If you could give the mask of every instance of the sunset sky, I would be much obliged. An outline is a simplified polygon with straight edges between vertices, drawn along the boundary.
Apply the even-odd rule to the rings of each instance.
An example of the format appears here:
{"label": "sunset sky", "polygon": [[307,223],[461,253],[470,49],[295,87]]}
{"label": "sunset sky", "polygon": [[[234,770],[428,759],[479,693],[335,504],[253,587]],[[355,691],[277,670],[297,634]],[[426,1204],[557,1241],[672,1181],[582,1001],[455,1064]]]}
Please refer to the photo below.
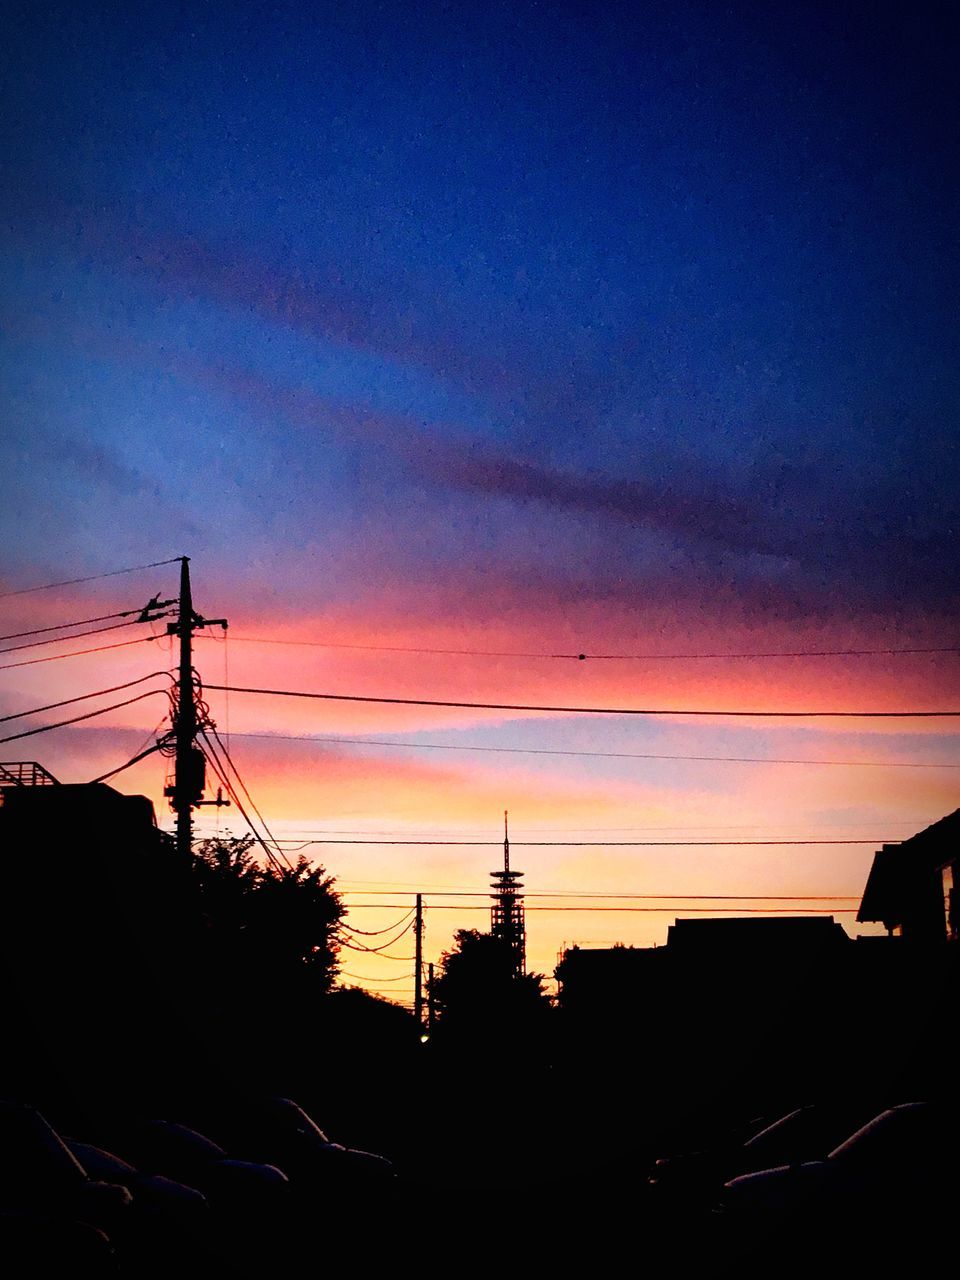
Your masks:
{"label": "sunset sky", "polygon": [[[197,642],[197,667],[206,682],[439,700],[690,709],[960,709],[960,654],[678,659],[676,655],[958,646],[957,18],[942,5],[454,4],[12,5],[5,9],[0,247],[2,593],[188,554],[197,608],[231,630]],[[904,837],[958,807],[960,721],[579,716],[313,702],[209,693],[210,708],[264,817],[276,835],[496,840],[508,809],[529,892],[859,895],[877,841]],[[499,852],[478,847],[308,846],[343,885],[400,904],[403,889],[482,891]],[[173,665],[169,640],[11,668],[10,663],[86,646],[73,642],[0,656],[0,715],[111,686]],[[39,759],[63,781],[87,781],[139,751],[165,711],[162,696],[2,748],[4,759]],[[0,597],[3,635],[142,605],[176,593],[176,564],[65,588]],[[532,912],[527,916],[531,966],[549,972],[562,942],[663,941],[670,913]],[[523,848],[523,840],[864,839],[863,845]],[[484,924],[483,899],[475,911],[428,913],[427,958],[449,945],[452,929]],[[156,802],[164,826],[163,763],[156,755],[117,778]],[[345,967],[379,982],[403,966],[364,957]],[[381,928],[402,911],[358,909],[358,928]],[[9,732],[58,718],[56,712],[1,727]]]}

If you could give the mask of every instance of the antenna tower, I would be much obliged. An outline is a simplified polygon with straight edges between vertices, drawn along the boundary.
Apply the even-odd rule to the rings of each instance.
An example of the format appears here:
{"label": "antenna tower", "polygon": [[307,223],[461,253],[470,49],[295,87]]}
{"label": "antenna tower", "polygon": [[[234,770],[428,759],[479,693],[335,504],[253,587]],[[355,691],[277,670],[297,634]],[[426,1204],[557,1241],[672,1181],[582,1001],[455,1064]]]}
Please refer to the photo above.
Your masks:
{"label": "antenna tower", "polygon": [[509,945],[513,958],[513,967],[516,977],[525,974],[525,928],[522,872],[510,869],[510,852],[508,826],[508,812],[504,810],[504,869],[491,871],[491,931],[493,935],[501,938]]}

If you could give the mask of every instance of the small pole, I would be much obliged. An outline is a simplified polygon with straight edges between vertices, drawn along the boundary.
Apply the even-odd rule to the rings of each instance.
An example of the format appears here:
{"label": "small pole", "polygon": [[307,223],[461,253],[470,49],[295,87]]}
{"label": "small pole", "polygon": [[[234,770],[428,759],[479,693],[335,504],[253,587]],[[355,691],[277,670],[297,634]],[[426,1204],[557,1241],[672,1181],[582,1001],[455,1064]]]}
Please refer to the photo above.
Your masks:
{"label": "small pole", "polygon": [[415,995],[414,1008],[415,1018],[418,1026],[422,1028],[423,1018],[422,965],[422,945],[423,923],[422,896],[419,892],[416,896],[416,908],[414,932],[415,936]]}
{"label": "small pole", "polygon": [[428,1021],[427,1025],[428,1033],[432,1035],[434,1027],[435,1015],[434,980],[434,963],[430,962],[428,966]]}

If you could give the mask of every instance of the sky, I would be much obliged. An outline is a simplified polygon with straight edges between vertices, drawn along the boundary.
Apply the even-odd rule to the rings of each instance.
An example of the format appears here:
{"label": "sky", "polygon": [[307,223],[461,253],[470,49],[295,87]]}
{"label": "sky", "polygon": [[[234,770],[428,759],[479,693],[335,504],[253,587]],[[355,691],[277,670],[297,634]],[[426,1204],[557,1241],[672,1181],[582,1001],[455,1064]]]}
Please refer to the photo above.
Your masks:
{"label": "sky", "polygon": [[[203,681],[406,698],[674,709],[894,710],[960,708],[960,654],[680,659],[662,655],[956,647],[959,594],[957,16],[947,5],[415,3],[7,5],[1,81],[0,397],[1,593],[189,554],[198,609],[230,621],[229,633],[196,642]],[[506,807],[529,891],[859,895],[877,841],[904,837],[957,807],[958,721],[591,717],[284,700],[209,692],[210,709],[262,813],[277,836],[497,839]],[[414,888],[483,891],[497,848],[324,845],[305,848],[355,893],[351,920],[380,928]],[[6,747],[6,758],[36,757],[64,781],[86,781],[136,753],[165,711],[161,696]],[[164,637],[118,650],[0,670],[0,713],[11,714],[171,666]],[[176,565],[0,599],[3,634],[142,605],[153,593],[176,594]],[[530,963],[548,973],[565,941],[662,943],[678,904],[657,913],[529,913]],[[528,840],[864,839],[858,846],[527,847]],[[426,955],[435,960],[457,927],[484,924],[483,899],[472,912],[429,909]],[[166,826],[162,763],[155,755],[114,783],[151,795]],[[202,811],[201,830],[245,829],[236,811]],[[398,967],[362,956],[386,993]],[[0,658],[2,665],[80,647],[62,644]]]}

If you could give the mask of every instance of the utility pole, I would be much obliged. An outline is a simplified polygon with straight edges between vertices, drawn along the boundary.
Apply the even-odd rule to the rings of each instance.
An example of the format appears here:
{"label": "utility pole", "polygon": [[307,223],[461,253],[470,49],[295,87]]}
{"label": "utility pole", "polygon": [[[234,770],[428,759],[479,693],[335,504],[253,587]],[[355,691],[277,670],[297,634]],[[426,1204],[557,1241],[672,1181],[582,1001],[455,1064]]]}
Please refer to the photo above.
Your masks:
{"label": "utility pole", "polygon": [[422,1029],[423,1022],[422,963],[422,946],[423,924],[422,895],[418,892],[416,899],[414,932],[415,936],[415,991],[414,1010],[417,1026]]}
{"label": "utility pole", "polygon": [[205,782],[205,756],[195,745],[199,725],[192,657],[192,635],[195,630],[208,625],[218,625],[227,630],[227,619],[205,619],[193,610],[188,556],[181,559],[180,586],[177,621],[167,625],[167,633],[179,637],[179,667],[173,733],[175,748],[174,783],[165,789],[177,818],[176,843],[177,852],[187,858],[191,852],[193,827],[192,810],[201,803]]}

